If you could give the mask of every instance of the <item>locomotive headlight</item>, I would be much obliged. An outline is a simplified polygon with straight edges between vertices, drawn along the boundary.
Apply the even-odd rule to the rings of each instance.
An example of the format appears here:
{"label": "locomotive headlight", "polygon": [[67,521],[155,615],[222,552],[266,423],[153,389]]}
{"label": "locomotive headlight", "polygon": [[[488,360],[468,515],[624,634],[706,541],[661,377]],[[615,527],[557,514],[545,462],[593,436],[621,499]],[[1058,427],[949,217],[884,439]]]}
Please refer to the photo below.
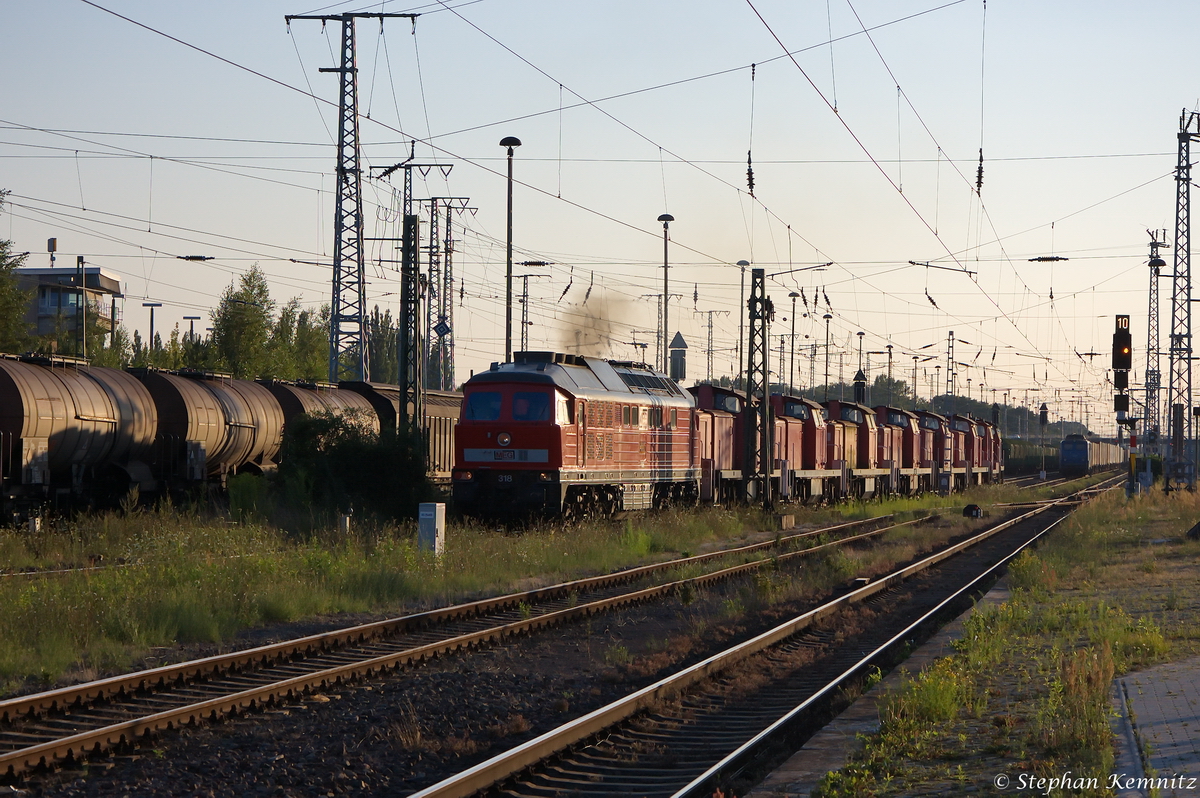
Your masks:
{"label": "locomotive headlight", "polygon": [[511,442],[511,436],[508,432],[503,432],[498,434],[496,439],[499,446],[508,446]]}

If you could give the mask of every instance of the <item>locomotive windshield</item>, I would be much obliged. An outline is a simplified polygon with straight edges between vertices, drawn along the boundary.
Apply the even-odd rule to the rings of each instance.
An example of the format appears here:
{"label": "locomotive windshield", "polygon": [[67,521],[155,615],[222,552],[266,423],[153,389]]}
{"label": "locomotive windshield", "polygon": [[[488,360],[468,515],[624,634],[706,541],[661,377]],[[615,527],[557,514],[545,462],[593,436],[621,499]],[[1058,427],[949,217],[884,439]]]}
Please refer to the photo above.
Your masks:
{"label": "locomotive windshield", "polygon": [[547,392],[541,391],[533,392],[525,391],[513,393],[512,416],[512,421],[550,421],[550,398]]}
{"label": "locomotive windshield", "polygon": [[941,429],[941,424],[937,419],[929,416],[922,416],[920,420],[920,427],[925,430],[940,431]]}
{"label": "locomotive windshield", "polygon": [[806,421],[809,419],[810,415],[808,406],[802,403],[789,401],[785,403],[784,410],[784,415],[788,417],[794,418]]}
{"label": "locomotive windshield", "polygon": [[475,391],[467,394],[463,418],[467,420],[492,421],[499,420],[501,409],[501,393],[494,391]]}

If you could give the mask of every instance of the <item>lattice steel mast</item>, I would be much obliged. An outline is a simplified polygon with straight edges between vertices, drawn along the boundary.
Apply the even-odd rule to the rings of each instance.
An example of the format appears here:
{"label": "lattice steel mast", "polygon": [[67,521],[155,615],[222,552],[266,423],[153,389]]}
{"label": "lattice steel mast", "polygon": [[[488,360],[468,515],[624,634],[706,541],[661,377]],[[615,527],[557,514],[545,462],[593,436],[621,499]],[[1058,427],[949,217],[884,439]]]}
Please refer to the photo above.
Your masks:
{"label": "lattice steel mast", "polygon": [[1191,366],[1192,350],[1191,317],[1190,240],[1190,142],[1200,136],[1200,114],[1183,109],[1178,136],[1178,157],[1176,173],[1177,191],[1174,262],[1172,296],[1172,329],[1170,338],[1169,361],[1170,378],[1168,392],[1171,444],[1166,466],[1165,488],[1167,492],[1184,487],[1189,490],[1195,490],[1195,463],[1190,454],[1188,445],[1193,433],[1191,408],[1192,402]]}
{"label": "lattice steel mast", "polygon": [[1165,238],[1165,229],[1160,236],[1159,231],[1148,231],[1151,237],[1150,248],[1150,278],[1148,300],[1147,364],[1145,374],[1145,416],[1143,428],[1147,442],[1145,451],[1150,454],[1157,454],[1160,450],[1161,407],[1159,396],[1161,381],[1159,343],[1159,283],[1162,267],[1166,265],[1159,255],[1159,250]]}
{"label": "lattice steel mast", "polygon": [[772,502],[770,477],[772,466],[772,455],[769,383],[769,323],[774,314],[772,301],[765,293],[765,269],[755,267],[752,272],[750,297],[741,312],[746,313],[749,324],[746,354],[746,406],[742,412],[744,427],[743,488],[746,501],[760,500],[769,508]]}
{"label": "lattice steel mast", "polygon": [[364,13],[330,15],[285,15],[285,23],[297,20],[337,21],[341,23],[341,66],[319,69],[319,72],[340,73],[339,113],[336,180],[338,186],[334,221],[335,250],[333,270],[329,359],[329,380],[336,383],[343,374],[354,381],[368,379],[364,276],[365,266],[357,92],[355,20],[361,18],[378,18],[382,26],[384,18],[400,17],[415,20],[416,14]]}
{"label": "lattice steel mast", "polygon": [[[459,211],[466,206],[467,197],[433,197],[428,200],[430,204],[430,216],[427,252],[428,262],[424,333],[425,347],[425,388],[450,391],[454,389],[453,296],[453,277],[451,259],[451,218],[457,202]],[[438,228],[442,221],[439,212],[442,207],[446,210],[444,240]],[[441,170],[447,176],[451,167],[445,166]]]}

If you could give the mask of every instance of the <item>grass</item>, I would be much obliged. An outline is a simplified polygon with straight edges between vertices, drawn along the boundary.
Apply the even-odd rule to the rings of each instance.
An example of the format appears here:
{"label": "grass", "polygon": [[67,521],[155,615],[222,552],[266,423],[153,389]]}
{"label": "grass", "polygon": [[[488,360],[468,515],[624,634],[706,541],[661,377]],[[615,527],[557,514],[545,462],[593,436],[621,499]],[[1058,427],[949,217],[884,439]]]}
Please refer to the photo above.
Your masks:
{"label": "grass", "polygon": [[[0,680],[0,694],[132,668],[156,649],[188,644],[226,645],[245,629],[335,613],[400,612],[541,585],[699,551],[721,542],[740,541],[771,526],[771,519],[759,510],[722,508],[642,514],[621,522],[594,522],[563,529],[551,524],[532,525],[518,534],[474,524],[452,524],[447,531],[447,552],[439,559],[418,550],[414,527],[358,524],[348,537],[326,527],[300,538],[251,519],[240,522],[167,505],[153,511],[134,510],[50,521],[34,534],[23,528],[0,529],[0,571],[102,565],[119,566],[89,572],[0,578]],[[892,547],[871,555],[868,549],[819,556],[802,581],[768,572],[746,596],[733,596],[726,607],[727,616],[839,583],[932,545],[925,533],[906,528],[888,534]],[[896,512],[917,514],[946,504],[946,498],[932,496],[888,502],[865,502],[795,511],[799,523],[824,524]],[[956,498],[954,503],[991,499],[1012,489],[1001,488]]]}
{"label": "grass", "polygon": [[743,536],[765,526],[761,512],[719,509],[698,513],[662,512],[621,523],[592,523],[565,530],[546,524],[514,534],[477,525],[453,525],[448,531],[447,552],[439,559],[418,550],[414,527],[360,525],[347,537],[328,529],[301,539],[258,523],[236,523],[167,506],[157,510],[98,515],[48,523],[35,534],[19,528],[0,529],[0,570],[45,569],[92,564],[122,565],[91,572],[0,578],[0,693],[129,668],[155,648],[191,643],[225,644],[246,628],[341,612],[397,612],[609,571]]}
{"label": "grass", "polygon": [[1182,538],[1200,512],[1196,495],[1152,493],[1133,500],[1110,494],[1082,508],[1034,552],[1027,551],[1010,565],[1011,601],[978,609],[968,618],[954,655],[940,659],[918,675],[906,675],[880,701],[880,731],[865,738],[863,748],[845,769],[825,776],[817,796],[898,795],[913,790],[986,791],[997,773],[1051,777],[1067,772],[1105,782],[1114,760],[1109,691],[1114,676],[1200,650],[1200,630],[1193,620],[1200,601],[1179,591],[1176,585],[1195,583],[1200,544]]}

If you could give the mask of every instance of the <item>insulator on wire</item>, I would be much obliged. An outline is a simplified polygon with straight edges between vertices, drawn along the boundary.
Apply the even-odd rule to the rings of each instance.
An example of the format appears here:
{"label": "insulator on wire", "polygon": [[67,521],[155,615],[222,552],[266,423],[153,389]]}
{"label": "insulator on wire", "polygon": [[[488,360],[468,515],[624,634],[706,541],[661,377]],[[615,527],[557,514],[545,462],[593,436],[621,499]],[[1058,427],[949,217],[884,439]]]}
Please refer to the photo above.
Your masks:
{"label": "insulator on wire", "polygon": [[751,197],[755,197],[754,192],[755,184],[750,151],[748,151],[748,164],[747,175],[748,191]]}
{"label": "insulator on wire", "polygon": [[977,194],[981,194],[981,190],[983,181],[984,166],[983,165],[983,155],[982,148],[979,149],[979,164],[977,170],[977,181],[976,186]]}

